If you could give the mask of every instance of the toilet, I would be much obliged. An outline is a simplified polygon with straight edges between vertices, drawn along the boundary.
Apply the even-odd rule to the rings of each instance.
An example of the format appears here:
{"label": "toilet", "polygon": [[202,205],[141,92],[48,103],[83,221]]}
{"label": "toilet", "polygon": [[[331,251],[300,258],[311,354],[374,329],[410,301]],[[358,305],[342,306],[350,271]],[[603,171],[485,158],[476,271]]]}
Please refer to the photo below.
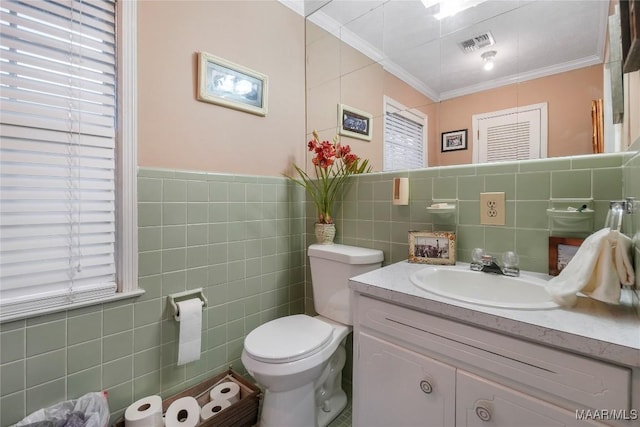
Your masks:
{"label": "toilet", "polygon": [[256,328],[246,336],[241,359],[245,368],[265,390],[259,425],[263,427],[325,427],[346,407],[347,398],[341,383],[346,354],[344,343],[352,328],[351,296],[348,281],[351,277],[379,268],[383,260],[382,251],[337,244],[329,245],[312,244],[308,250],[311,272],[315,310],[320,315],[313,317],[302,314],[288,316],[272,320]]}

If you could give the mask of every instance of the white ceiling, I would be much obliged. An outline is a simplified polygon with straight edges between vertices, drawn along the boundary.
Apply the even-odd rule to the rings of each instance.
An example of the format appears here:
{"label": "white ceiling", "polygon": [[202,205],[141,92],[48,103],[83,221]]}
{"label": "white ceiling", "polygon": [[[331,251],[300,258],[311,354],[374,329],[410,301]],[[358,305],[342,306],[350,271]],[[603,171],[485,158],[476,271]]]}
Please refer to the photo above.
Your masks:
{"label": "white ceiling", "polygon": [[[442,100],[507,84],[579,68],[603,62],[609,5],[609,0],[490,0],[439,21],[433,15],[439,11],[439,4],[427,9],[420,0],[333,0],[307,18],[329,31],[383,65],[386,69],[434,100]],[[496,44],[471,53],[464,53],[457,43],[478,35],[490,30]],[[480,55],[489,50],[497,51],[494,70],[487,72],[482,69],[483,62]]]}

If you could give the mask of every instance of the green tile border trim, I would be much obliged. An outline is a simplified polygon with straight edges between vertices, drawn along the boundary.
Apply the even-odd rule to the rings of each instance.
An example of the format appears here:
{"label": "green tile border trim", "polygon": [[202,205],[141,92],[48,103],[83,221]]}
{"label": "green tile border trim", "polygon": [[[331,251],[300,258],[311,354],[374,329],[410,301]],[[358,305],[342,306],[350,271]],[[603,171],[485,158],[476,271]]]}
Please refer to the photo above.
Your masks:
{"label": "green tile border trim", "polygon": [[192,171],[175,169],[171,169],[148,167],[139,167],[137,176],[140,178],[154,178],[175,179],[193,181],[220,181],[244,183],[278,184],[289,181],[287,177],[253,175],[230,173],[224,173],[201,171]]}

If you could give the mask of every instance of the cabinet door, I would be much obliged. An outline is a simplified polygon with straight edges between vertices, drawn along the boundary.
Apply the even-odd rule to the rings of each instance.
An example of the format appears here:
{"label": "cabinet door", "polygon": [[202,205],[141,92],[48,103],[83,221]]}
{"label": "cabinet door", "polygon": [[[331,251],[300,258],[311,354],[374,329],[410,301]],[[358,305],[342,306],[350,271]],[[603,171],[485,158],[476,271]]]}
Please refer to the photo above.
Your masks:
{"label": "cabinet door", "polygon": [[604,426],[594,421],[577,420],[576,413],[554,405],[458,369],[457,379],[456,423],[457,427],[468,426],[484,427],[491,426],[517,427],[593,426]]}
{"label": "cabinet door", "polygon": [[354,386],[354,425],[365,427],[399,427],[438,426],[447,427],[455,425],[455,368],[413,352],[367,334],[360,332],[357,337],[356,382]]}

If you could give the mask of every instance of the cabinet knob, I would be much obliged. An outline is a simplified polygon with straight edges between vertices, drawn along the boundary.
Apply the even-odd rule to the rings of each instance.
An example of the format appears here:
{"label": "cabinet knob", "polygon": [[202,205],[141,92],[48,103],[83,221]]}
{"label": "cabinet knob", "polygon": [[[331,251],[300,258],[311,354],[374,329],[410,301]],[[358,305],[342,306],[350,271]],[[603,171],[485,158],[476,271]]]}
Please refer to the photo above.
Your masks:
{"label": "cabinet knob", "polygon": [[420,380],[420,388],[425,394],[429,394],[432,393],[433,389],[433,388],[430,382],[426,380],[422,380],[421,382]]}
{"label": "cabinet knob", "polygon": [[491,405],[489,401],[480,400],[475,403],[474,408],[475,412],[479,419],[485,422],[490,421],[492,417],[491,412]]}

